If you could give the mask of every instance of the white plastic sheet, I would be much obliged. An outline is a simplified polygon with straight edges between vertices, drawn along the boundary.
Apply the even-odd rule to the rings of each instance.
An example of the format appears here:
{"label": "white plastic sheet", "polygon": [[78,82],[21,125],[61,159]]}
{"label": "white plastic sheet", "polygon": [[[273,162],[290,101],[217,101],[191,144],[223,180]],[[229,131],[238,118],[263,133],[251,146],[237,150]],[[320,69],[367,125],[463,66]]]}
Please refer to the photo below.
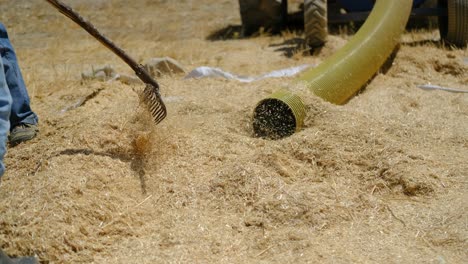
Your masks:
{"label": "white plastic sheet", "polygon": [[218,68],[203,66],[196,68],[186,75],[183,79],[190,79],[194,78],[197,79],[211,77],[219,77],[227,79],[231,79],[236,80],[242,82],[251,82],[260,80],[268,78],[273,78],[288,77],[293,76],[305,70],[305,69],[313,67],[314,65],[307,64],[274,71],[257,76],[243,76],[230,73]]}
{"label": "white plastic sheet", "polygon": [[425,85],[419,85],[418,87],[425,90],[441,90],[449,92],[458,93],[468,93],[468,90],[464,90],[460,89],[452,88],[438,86],[436,85],[427,84]]}

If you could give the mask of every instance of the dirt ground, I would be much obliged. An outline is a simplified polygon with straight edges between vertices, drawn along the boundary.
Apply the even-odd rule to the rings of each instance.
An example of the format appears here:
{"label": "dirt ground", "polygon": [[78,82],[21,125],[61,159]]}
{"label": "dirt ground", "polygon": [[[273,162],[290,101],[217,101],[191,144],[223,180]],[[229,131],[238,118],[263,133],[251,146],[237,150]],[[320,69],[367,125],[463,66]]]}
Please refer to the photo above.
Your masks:
{"label": "dirt ground", "polygon": [[[406,33],[390,68],[376,76],[360,94],[343,106],[329,104],[310,94],[303,94],[309,109],[304,129],[290,137],[276,141],[254,138],[251,124],[251,116],[256,103],[281,87],[295,86],[295,77],[270,79],[247,83],[217,78],[184,80],[182,74],[158,78],[168,109],[168,117],[158,126],[152,124],[137,97],[142,85],[129,85],[118,82],[82,81],[81,72],[104,65],[111,65],[119,72],[132,74],[129,67],[80,28],[43,1],[18,0],[12,1],[1,0],[0,20],[6,25],[17,52],[34,109],[40,117],[40,135],[32,141],[9,148],[5,161],[7,168],[0,189],[0,247],[12,255],[35,255],[44,263],[464,263],[468,258],[468,94],[421,90],[416,85],[432,84],[468,90],[468,49],[456,49],[440,43],[437,29],[420,29]],[[153,57],[173,57],[189,71],[199,66],[214,66],[233,73],[251,76],[298,65],[320,63],[352,37],[336,31],[322,50],[311,57],[291,44],[303,38],[301,30],[288,30],[279,35],[241,39],[237,37],[240,23],[237,0],[176,1],[156,0],[68,0],[69,4],[140,62]],[[97,94],[79,108],[62,111],[93,92]]]}

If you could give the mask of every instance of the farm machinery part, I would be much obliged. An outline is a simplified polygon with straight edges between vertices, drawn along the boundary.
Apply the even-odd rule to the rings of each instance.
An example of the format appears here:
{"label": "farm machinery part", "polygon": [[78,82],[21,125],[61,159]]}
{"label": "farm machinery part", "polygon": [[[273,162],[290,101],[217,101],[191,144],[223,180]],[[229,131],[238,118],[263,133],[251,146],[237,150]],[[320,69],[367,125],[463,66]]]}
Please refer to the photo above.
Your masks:
{"label": "farm machinery part", "polygon": [[71,8],[58,0],[45,0],[85,30],[102,44],[112,51],[131,67],[135,73],[146,85],[141,97],[144,104],[146,105],[156,124],[160,123],[167,115],[167,111],[164,103],[161,97],[159,85],[150,75],[141,64],[139,64],[120,48],[116,46],[113,42],[103,35],[89,22],[83,18]]}
{"label": "farm machinery part", "polygon": [[[310,47],[315,48],[322,46],[326,41],[328,33],[328,24],[346,23],[353,21],[365,21],[373,7],[375,0],[304,0],[302,10],[302,14],[304,27],[305,41]],[[468,0],[412,0],[413,5],[411,13],[411,17],[438,17],[441,38],[450,43],[456,45],[463,47],[467,45],[468,39]],[[289,23],[288,6],[288,0],[239,0],[240,11],[242,23],[242,32],[244,36],[248,36],[262,28],[276,32]]]}
{"label": "farm machinery part", "polygon": [[[334,104],[344,104],[377,72],[394,50],[407,23],[411,11],[412,3],[406,0],[377,0],[371,13],[363,25],[347,44],[317,67],[306,72],[300,77],[300,81],[305,81],[309,89],[316,95]],[[305,114],[305,107],[301,99],[295,94],[282,90],[259,102],[254,110],[253,121],[254,132],[257,136],[276,139],[291,135],[302,127]]]}

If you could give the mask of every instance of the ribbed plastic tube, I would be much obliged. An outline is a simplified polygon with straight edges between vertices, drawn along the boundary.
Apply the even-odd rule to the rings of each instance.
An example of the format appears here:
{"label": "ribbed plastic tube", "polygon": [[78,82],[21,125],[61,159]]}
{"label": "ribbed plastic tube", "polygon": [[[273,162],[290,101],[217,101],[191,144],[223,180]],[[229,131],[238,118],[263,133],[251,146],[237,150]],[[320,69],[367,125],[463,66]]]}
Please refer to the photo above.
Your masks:
{"label": "ribbed plastic tube", "polygon": [[[398,43],[408,21],[413,1],[407,0],[377,0],[373,10],[364,24],[352,39],[342,48],[329,58],[323,62],[319,66],[304,73],[299,79],[306,82],[309,89],[316,95],[334,104],[344,104],[363,87],[368,80],[376,73],[391,54]],[[256,134],[263,137],[278,138],[290,135],[299,130],[303,123],[305,112],[296,108],[305,109],[300,98],[283,91],[281,94],[288,100],[282,100],[282,97],[275,96],[275,100],[280,100],[290,108],[289,112],[300,114],[294,116],[294,127],[286,133],[282,127],[269,127],[269,125],[281,123],[282,122],[267,122],[271,118],[282,116],[278,111],[284,111],[285,107],[278,107],[275,103],[270,110],[266,105],[272,98],[267,98],[258,103],[253,115],[253,126]]]}

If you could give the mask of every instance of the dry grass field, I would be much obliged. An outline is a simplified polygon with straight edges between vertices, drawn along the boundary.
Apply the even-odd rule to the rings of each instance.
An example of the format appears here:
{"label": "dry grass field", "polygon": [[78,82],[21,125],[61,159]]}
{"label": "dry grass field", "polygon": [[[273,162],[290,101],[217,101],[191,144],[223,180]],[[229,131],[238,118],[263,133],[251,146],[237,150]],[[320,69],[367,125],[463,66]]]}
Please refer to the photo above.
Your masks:
{"label": "dry grass field", "polygon": [[[279,88],[296,86],[295,77],[270,79],[247,83],[216,78],[185,80],[181,74],[158,78],[168,109],[168,117],[158,127],[151,123],[137,96],[143,85],[81,79],[81,72],[104,65],[112,65],[118,72],[132,74],[131,69],[116,56],[44,1],[18,0],[12,1],[0,0],[0,19],[7,27],[17,52],[34,109],[40,117],[40,134],[34,140],[8,149],[6,160],[7,171],[0,186],[0,247],[12,255],[35,255],[45,263],[466,263],[468,256],[468,94],[421,90],[416,85],[429,83],[468,90],[468,50],[449,47],[439,41],[438,30],[420,29],[405,34],[390,68],[376,76],[364,90],[344,106],[331,105],[307,92],[304,97],[309,109],[304,129],[290,137],[276,141],[254,138],[250,121],[255,104]],[[311,57],[288,43],[304,37],[299,29],[272,36],[266,34],[246,39],[236,38],[240,19],[237,0],[174,1],[158,0],[67,0],[71,5],[106,35],[140,62],[150,58],[168,56],[177,60],[189,71],[199,66],[211,66],[242,75],[256,75],[275,70],[305,64],[318,64],[342,46],[352,36],[334,33],[325,47]],[[94,97],[78,108],[62,111],[93,92]],[[216,32],[224,32],[225,39],[211,37]]]}

